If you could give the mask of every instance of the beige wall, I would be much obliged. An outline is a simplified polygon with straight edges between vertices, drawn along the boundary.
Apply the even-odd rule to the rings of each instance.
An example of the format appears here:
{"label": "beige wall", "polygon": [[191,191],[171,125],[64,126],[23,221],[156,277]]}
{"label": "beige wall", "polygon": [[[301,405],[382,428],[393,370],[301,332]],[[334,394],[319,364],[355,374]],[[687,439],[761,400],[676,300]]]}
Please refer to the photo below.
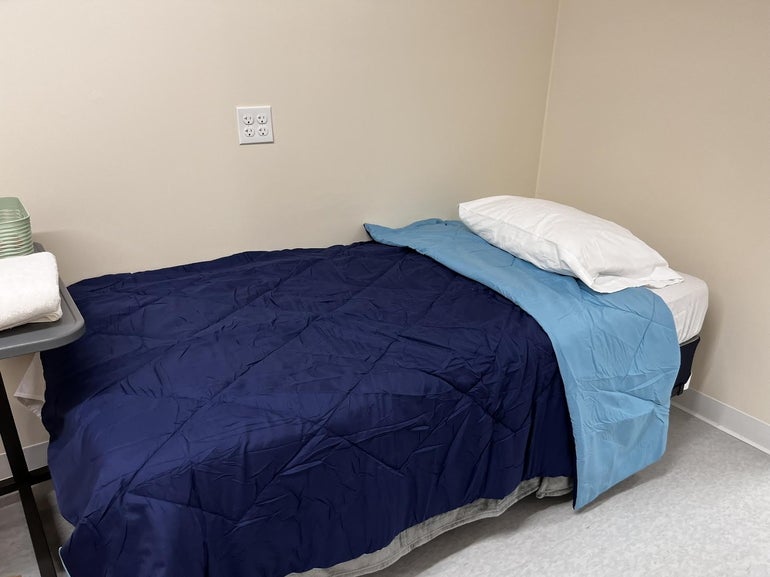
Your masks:
{"label": "beige wall", "polygon": [[[248,249],[327,245],[363,239],[363,221],[397,225],[419,218],[455,216],[457,201],[473,196],[508,193],[534,195],[558,0],[339,0],[119,1],[4,0],[0,5],[0,196],[19,196],[31,213],[35,237],[56,254],[66,282],[113,271],[137,270],[199,260]],[[238,147],[235,124],[235,105],[272,104],[276,139],[275,144]],[[44,432],[33,421],[20,417],[25,444],[41,439]],[[9,388],[15,388],[22,366],[17,362],[9,371]]]}
{"label": "beige wall", "polygon": [[537,196],[578,206],[624,224],[666,256],[674,267],[705,279],[711,288],[710,307],[695,368],[694,388],[770,424],[770,318],[769,293],[770,218],[770,3],[766,0],[562,0],[560,7]]}
{"label": "beige wall", "polygon": [[[696,366],[695,388],[770,423],[768,271],[770,88],[767,0],[693,0],[661,1],[563,0],[559,9],[557,42],[553,46],[557,1],[472,0],[310,0],[123,2],[115,3],[6,0],[0,3],[0,195],[20,196],[32,214],[36,238],[56,253],[66,281],[117,270],[136,270],[208,258],[241,250],[345,243],[363,238],[362,221],[397,225],[419,217],[453,217],[457,200],[491,194],[535,194],[562,201],[619,221],[665,254],[674,266],[703,278],[711,285],[711,305]],[[233,108],[239,104],[272,104],[276,136],[274,145],[237,146]],[[39,424],[19,407],[17,416],[25,445],[46,438]],[[0,365],[12,390],[21,376],[26,359]],[[539,158],[549,69],[552,75],[542,152]]]}

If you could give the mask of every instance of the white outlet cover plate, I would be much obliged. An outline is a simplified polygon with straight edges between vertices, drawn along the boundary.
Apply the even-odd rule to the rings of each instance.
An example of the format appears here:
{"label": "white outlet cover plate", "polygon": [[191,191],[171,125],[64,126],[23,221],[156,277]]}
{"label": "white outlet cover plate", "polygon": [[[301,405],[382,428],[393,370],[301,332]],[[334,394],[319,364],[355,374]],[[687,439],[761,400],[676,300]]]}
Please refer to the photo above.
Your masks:
{"label": "white outlet cover plate", "polygon": [[[236,106],[237,125],[239,141],[241,145],[247,144],[268,143],[274,142],[273,124],[272,119],[271,106]],[[247,124],[248,119],[253,121]]]}

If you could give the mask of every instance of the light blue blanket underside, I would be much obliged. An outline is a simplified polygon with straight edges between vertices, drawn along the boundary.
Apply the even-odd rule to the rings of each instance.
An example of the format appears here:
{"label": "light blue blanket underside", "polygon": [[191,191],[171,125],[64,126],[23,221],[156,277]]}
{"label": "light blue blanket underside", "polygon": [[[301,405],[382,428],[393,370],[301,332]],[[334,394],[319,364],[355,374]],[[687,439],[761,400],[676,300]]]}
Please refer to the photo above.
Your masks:
{"label": "light blue blanket underside", "polygon": [[411,248],[434,259],[456,272],[486,285],[519,305],[537,320],[552,341],[564,383],[576,447],[577,475],[576,509],[581,508],[611,487],[659,459],[665,451],[671,391],[680,365],[680,353],[672,314],[660,297],[645,288],[633,288],[610,294],[596,293],[574,278],[546,272],[491,245],[465,227],[461,222],[429,219],[398,229],[369,224],[365,226],[371,238],[380,243]]}

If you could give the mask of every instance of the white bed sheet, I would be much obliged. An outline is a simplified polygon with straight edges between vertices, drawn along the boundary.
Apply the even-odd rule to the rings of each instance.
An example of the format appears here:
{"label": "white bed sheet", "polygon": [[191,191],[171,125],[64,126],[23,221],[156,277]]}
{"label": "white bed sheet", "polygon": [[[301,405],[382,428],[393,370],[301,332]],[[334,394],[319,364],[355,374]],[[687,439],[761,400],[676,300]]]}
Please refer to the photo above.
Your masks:
{"label": "white bed sheet", "polygon": [[683,282],[658,289],[648,289],[661,297],[672,312],[677,332],[678,339],[680,344],[686,342],[700,333],[708,307],[708,287],[704,281],[691,275],[680,273],[684,279]]}

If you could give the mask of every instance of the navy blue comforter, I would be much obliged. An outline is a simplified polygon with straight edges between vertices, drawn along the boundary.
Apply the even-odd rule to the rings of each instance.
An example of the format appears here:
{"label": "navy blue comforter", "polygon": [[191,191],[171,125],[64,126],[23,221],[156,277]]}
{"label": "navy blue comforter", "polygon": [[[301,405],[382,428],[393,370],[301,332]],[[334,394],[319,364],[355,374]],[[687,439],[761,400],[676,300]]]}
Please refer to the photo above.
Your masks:
{"label": "navy blue comforter", "polygon": [[111,275],[78,283],[69,288],[86,320],[87,333],[80,341],[42,356],[48,389],[43,417],[51,436],[49,462],[62,513],[76,528],[61,554],[72,576],[276,577],[335,564],[384,547],[403,529],[482,497],[501,498],[532,476],[574,476],[574,450],[561,377],[551,343],[538,324],[517,306],[495,292],[411,250],[361,242],[352,246],[240,254],[209,262],[135,274]]}

